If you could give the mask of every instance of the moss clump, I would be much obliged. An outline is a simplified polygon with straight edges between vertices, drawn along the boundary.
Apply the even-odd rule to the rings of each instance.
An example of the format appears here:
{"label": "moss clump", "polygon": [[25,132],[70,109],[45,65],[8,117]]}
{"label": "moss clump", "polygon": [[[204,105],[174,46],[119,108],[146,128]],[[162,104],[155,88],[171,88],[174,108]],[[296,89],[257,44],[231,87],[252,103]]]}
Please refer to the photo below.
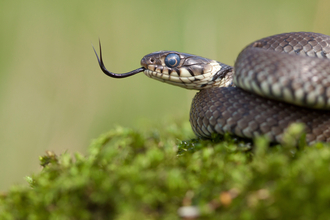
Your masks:
{"label": "moss clump", "polygon": [[79,154],[72,156],[67,153],[57,156],[49,152],[40,159],[43,171],[28,178],[31,188],[13,186],[9,192],[0,196],[0,219],[143,219],[180,219],[178,213],[179,207],[189,207],[199,215],[200,219],[328,219],[330,212],[329,206],[330,202],[330,148],[322,143],[307,148],[301,143],[297,149],[288,143],[283,146],[269,147],[267,141],[262,138],[255,140],[253,150],[250,145],[226,136],[220,142],[195,140],[185,142],[177,140],[183,136],[179,129],[165,134],[166,138],[161,139],[156,131],[145,134],[129,129],[117,128],[93,141],[86,157]]}

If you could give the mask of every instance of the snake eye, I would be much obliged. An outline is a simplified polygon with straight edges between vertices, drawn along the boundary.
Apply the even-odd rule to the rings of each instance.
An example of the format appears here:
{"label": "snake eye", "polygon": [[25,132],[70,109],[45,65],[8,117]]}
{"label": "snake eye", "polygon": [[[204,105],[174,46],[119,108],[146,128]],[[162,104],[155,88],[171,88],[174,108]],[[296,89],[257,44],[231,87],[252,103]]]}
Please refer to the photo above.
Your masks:
{"label": "snake eye", "polygon": [[165,62],[166,66],[172,68],[177,67],[180,63],[180,58],[178,54],[172,53],[170,54],[168,54],[165,58]]}

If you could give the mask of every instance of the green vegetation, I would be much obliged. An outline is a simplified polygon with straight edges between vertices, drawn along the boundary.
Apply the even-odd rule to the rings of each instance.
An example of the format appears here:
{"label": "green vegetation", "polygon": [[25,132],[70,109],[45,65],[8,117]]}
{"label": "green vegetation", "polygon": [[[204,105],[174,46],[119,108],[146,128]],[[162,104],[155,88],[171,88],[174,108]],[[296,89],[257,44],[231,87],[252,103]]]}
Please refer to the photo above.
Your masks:
{"label": "green vegetation", "polygon": [[186,206],[198,211],[200,219],[328,219],[330,198],[330,177],[329,173],[330,155],[329,145],[319,143],[309,147],[300,142],[298,147],[291,144],[292,136],[298,134],[299,127],[293,127],[287,136],[284,144],[270,147],[266,139],[262,138],[255,140],[253,144],[229,136],[215,137],[215,141],[196,140],[179,141],[184,135],[185,128],[172,125],[160,135],[158,131],[153,130],[145,133],[125,128],[117,128],[93,141],[86,156],[77,153],[72,157],[68,152],[58,156],[50,152],[40,158],[43,171],[26,178],[31,187],[14,186],[8,192],[0,196],[0,219],[144,219],[180,219],[178,208]]}

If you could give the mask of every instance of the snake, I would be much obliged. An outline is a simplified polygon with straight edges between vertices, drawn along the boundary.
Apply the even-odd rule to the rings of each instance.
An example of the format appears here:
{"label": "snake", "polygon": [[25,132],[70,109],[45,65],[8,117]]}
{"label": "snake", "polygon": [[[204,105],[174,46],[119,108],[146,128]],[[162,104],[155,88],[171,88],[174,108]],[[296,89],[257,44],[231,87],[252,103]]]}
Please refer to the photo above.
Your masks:
{"label": "snake", "polygon": [[267,137],[270,142],[281,143],[285,133],[291,124],[300,123],[304,124],[305,139],[308,144],[313,144],[319,142],[330,142],[330,36],[318,33],[308,32],[290,32],[266,37],[251,43],[240,52],[233,66],[199,56],[175,51],[157,51],[144,56],[141,61],[141,67],[129,72],[120,74],[111,72],[106,69],[102,57],[101,43],[99,41],[100,53],[100,58],[93,46],[101,70],[107,75],[114,78],[125,78],[141,72],[152,79],[188,89],[199,90],[193,98],[190,110],[190,124],[197,137],[204,138],[211,138],[213,134],[224,134],[228,133],[243,138],[253,139],[262,135]]}

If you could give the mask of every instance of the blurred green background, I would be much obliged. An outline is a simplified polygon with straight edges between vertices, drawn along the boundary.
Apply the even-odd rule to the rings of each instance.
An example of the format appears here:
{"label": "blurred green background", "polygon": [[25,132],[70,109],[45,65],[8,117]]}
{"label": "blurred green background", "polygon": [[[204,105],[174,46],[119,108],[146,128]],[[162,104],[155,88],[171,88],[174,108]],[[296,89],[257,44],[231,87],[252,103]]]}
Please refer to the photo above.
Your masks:
{"label": "blurred green background", "polygon": [[249,43],[260,38],[279,33],[295,31],[311,31],[330,34],[330,2],[326,0],[313,1],[307,0],[279,0],[275,1],[255,0],[205,1],[183,0],[153,1],[149,0],[91,1],[66,0],[48,1],[33,0],[27,1],[17,0],[0,2],[1,45],[0,56],[1,71],[0,80],[0,169],[0,191],[4,191],[11,185],[25,182],[24,177],[39,170],[38,157],[44,154],[45,150],[52,150],[59,154],[65,151],[72,153],[77,151],[85,153],[91,139],[118,125],[142,128],[149,123],[159,126],[166,120],[175,120],[188,121],[191,100],[195,93],[147,79],[143,74],[120,80],[112,79],[104,75],[99,68],[91,44],[98,47],[98,38],[102,41],[104,60],[106,66],[109,70],[120,73],[129,71],[139,67],[140,59],[146,54],[160,50],[173,50],[205,56],[232,65],[241,49]]}

